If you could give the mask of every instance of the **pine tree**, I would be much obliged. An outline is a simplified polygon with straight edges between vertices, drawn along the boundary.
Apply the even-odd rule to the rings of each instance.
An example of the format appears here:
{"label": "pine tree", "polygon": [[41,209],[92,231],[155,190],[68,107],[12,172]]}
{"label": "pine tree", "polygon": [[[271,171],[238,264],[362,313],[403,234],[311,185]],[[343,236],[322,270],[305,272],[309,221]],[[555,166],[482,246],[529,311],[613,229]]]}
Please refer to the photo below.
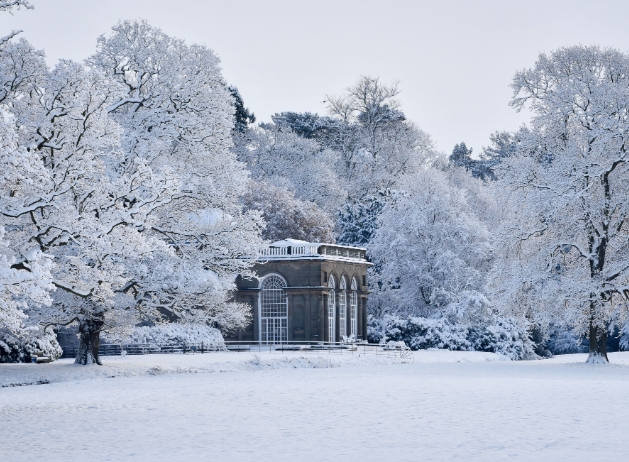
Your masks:
{"label": "pine tree", "polygon": [[255,123],[256,119],[254,113],[249,111],[249,109],[244,107],[244,102],[237,87],[233,86],[228,87],[232,97],[235,110],[234,115],[234,130],[244,134],[249,124]]}
{"label": "pine tree", "polygon": [[337,218],[337,225],[340,230],[340,234],[337,240],[338,244],[348,245],[365,246],[371,242],[378,227],[378,219],[384,208],[390,192],[388,190],[379,192],[377,195],[372,195],[359,199],[355,199],[348,202],[338,211]]}

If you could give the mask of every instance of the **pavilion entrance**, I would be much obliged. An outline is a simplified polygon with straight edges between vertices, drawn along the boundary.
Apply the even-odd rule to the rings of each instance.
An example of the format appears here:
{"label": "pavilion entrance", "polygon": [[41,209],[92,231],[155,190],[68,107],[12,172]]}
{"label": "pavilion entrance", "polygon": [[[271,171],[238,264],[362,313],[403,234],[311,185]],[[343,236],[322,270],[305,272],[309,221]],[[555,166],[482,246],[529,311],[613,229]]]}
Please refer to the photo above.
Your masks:
{"label": "pavilion entrance", "polygon": [[288,303],[285,290],[286,286],[286,282],[280,275],[272,274],[265,277],[261,282],[260,301],[260,339],[262,343],[271,344],[284,343],[288,341]]}

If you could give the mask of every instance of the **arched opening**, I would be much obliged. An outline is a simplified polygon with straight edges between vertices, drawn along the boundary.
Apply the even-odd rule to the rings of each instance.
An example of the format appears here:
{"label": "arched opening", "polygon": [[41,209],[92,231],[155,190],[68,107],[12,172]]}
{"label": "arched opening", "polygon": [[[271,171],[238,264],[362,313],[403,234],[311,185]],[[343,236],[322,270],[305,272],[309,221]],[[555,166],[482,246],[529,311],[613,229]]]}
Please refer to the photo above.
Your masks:
{"label": "arched opening", "polygon": [[343,275],[340,280],[339,288],[340,290],[338,296],[339,322],[339,339],[342,340],[347,336],[347,306],[346,289],[347,291],[346,283],[346,279]]}
{"label": "arched opening", "polygon": [[350,303],[350,334],[355,341],[357,338],[357,302],[358,298],[357,289],[358,285],[355,277],[353,277],[351,282]]}
{"label": "arched opening", "polygon": [[336,342],[335,329],[336,301],[335,286],[336,288],[334,275],[330,275],[328,281],[328,288],[330,289],[328,295],[328,331],[329,333],[328,338],[329,342]]}
{"label": "arched opening", "polygon": [[286,342],[288,329],[288,304],[285,289],[287,285],[284,279],[278,275],[272,274],[263,279],[260,286],[260,342],[269,344]]}

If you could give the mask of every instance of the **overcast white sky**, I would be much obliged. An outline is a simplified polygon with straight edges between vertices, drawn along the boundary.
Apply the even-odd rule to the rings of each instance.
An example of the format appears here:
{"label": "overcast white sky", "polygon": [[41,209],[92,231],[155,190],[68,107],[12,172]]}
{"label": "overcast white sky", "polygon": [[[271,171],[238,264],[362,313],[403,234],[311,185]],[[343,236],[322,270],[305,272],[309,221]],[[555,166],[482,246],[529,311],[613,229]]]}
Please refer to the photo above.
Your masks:
{"label": "overcast white sky", "polygon": [[402,92],[399,98],[406,115],[432,136],[439,149],[449,153],[457,142],[464,141],[477,152],[488,143],[490,133],[499,130],[514,130],[529,118],[526,114],[518,114],[508,106],[511,93],[509,83],[516,70],[533,65],[539,53],[574,44],[610,46],[629,52],[629,1],[623,0],[482,0],[453,1],[351,0],[32,0],[34,11],[20,11],[0,17],[0,36],[12,29],[23,29],[25,37],[37,47],[45,49],[51,66],[60,58],[81,60],[93,53],[97,36],[107,32],[120,19],[144,18],[168,34],[210,47],[221,57],[225,80],[239,88],[247,106],[254,111],[259,121],[269,120],[271,114],[286,110],[325,113],[325,94],[339,94],[362,74],[381,77],[386,83],[398,79]]}

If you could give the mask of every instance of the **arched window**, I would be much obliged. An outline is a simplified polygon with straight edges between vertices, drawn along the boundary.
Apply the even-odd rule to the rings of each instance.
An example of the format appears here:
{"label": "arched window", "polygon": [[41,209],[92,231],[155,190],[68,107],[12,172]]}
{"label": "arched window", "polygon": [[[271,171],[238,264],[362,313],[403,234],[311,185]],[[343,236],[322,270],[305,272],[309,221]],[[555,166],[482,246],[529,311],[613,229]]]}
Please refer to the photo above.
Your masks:
{"label": "arched window", "polygon": [[287,341],[288,310],[286,293],[285,291],[286,283],[284,279],[277,275],[269,275],[262,280],[260,288],[260,340],[264,343],[281,343]]}
{"label": "arched window", "polygon": [[350,334],[355,340],[357,335],[357,302],[358,298],[357,289],[358,285],[355,277],[353,277],[351,282],[350,305]]}
{"label": "arched window", "polygon": [[340,290],[338,296],[339,322],[339,339],[343,341],[343,338],[347,336],[347,325],[346,320],[347,316],[346,281],[345,277],[343,275],[340,280],[339,288]]}
{"label": "arched window", "polygon": [[335,342],[335,315],[336,313],[335,280],[333,275],[330,275],[328,282],[329,291],[328,296],[328,320],[329,342]]}

